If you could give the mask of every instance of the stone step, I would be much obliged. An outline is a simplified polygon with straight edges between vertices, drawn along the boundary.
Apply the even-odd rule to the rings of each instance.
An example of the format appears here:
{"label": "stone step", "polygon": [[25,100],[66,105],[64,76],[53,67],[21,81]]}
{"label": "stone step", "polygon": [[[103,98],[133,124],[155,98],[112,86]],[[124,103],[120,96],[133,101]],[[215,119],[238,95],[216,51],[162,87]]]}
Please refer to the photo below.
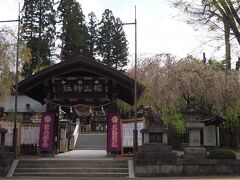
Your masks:
{"label": "stone step", "polygon": [[128,177],[128,173],[101,173],[103,172],[96,173],[92,173],[86,172],[82,173],[76,172],[77,173],[69,172],[71,173],[59,172],[55,173],[55,172],[48,173],[42,172],[37,173],[33,172],[35,173],[14,173],[15,178],[16,177],[21,177],[19,176],[25,177],[40,177],[46,179],[43,177]]}
{"label": "stone step", "polygon": [[73,149],[77,150],[81,149],[82,150],[105,150],[108,148],[104,146],[94,146],[84,145],[80,145],[82,146],[77,146]]}
{"label": "stone step", "polygon": [[92,166],[93,165],[123,165],[127,165],[127,161],[125,160],[20,160],[18,164],[19,165],[23,164],[38,165],[42,165],[40,164],[46,165],[57,164],[57,165],[61,164],[66,165],[86,165],[88,164]]}
{"label": "stone step", "polygon": [[106,148],[107,141],[107,137],[106,133],[95,134],[89,133],[91,134],[79,134],[78,137],[75,147],[75,150],[105,150]]}
{"label": "stone step", "polygon": [[14,176],[22,177],[26,176],[31,177],[116,177],[114,176],[127,177],[128,175],[128,162],[124,160],[20,160],[17,166],[13,175]]}
{"label": "stone step", "polygon": [[15,172],[16,173],[38,173],[43,172],[47,173],[58,172],[66,172],[71,173],[69,172],[77,173],[75,172],[83,173],[81,172],[97,173],[101,172],[102,173],[128,173],[128,168],[94,168],[87,168],[69,167],[61,168],[56,167],[52,168],[17,168]]}
{"label": "stone step", "polygon": [[[69,165],[65,164],[43,164],[45,165],[41,164],[34,164],[34,166],[36,168],[46,167],[51,168],[62,168],[67,167],[65,166],[75,167],[82,166],[87,168],[92,167],[97,167],[114,168],[128,168],[128,165],[126,164],[104,164],[100,165],[86,164],[73,164],[70,166],[70,163]],[[18,167],[21,168],[31,168],[33,165],[33,164],[18,164]]]}

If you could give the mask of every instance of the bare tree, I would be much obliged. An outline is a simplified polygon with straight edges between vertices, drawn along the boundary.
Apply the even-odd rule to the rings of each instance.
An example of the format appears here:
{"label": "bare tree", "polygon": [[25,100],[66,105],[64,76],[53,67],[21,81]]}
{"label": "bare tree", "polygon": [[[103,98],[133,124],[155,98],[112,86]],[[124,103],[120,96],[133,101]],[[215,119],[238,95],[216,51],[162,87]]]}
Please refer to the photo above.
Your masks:
{"label": "bare tree", "polygon": [[[2,27],[0,30],[0,95],[3,99],[2,100],[9,96],[11,92],[11,88],[14,83],[14,74],[16,57],[17,45],[17,39],[15,33],[11,28],[7,27]],[[30,52],[28,48],[22,44],[20,44],[20,51],[19,58],[20,62],[26,61],[30,59]]]}
{"label": "bare tree", "polygon": [[187,20],[192,23],[203,25],[208,25],[210,30],[220,30],[224,33],[225,49],[226,53],[225,57],[226,63],[226,68],[231,70],[231,44],[230,40],[232,34],[235,38],[240,46],[240,33],[239,29],[240,21],[239,14],[240,4],[238,0],[205,0],[201,1],[183,0],[175,0],[173,3],[175,7],[180,8],[184,12],[189,15]]}
{"label": "bare tree", "polygon": [[[220,63],[205,64],[201,61],[191,56],[185,58],[177,61],[176,58],[168,54],[163,54],[148,58],[139,60],[138,72],[138,80],[146,87],[145,92],[140,101],[139,104],[150,105],[156,107],[165,123],[170,124],[181,130],[184,126],[184,120],[182,114],[184,110],[190,106],[197,111],[203,116],[210,116],[217,115],[223,117],[227,120],[224,126],[229,130],[235,130],[239,129],[240,117],[240,86],[239,71],[225,71]],[[240,131],[236,131],[237,133],[236,137],[240,137]],[[133,70],[130,70],[128,74],[133,75]]]}

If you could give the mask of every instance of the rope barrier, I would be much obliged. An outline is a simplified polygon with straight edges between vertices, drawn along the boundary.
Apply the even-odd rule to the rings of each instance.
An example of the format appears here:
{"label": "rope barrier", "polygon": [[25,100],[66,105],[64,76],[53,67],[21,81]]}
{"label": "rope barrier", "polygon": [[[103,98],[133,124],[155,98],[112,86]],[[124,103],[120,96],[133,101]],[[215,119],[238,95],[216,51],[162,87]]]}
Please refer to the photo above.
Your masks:
{"label": "rope barrier", "polygon": [[49,103],[57,106],[66,107],[73,108],[79,106],[81,106],[91,108],[98,108],[106,106],[112,104],[113,102],[117,102],[116,101],[112,101],[110,102],[109,102],[105,104],[96,106],[92,105],[91,106],[83,104],[79,104],[75,105],[71,106],[73,105],[64,105],[53,102],[49,102]]}

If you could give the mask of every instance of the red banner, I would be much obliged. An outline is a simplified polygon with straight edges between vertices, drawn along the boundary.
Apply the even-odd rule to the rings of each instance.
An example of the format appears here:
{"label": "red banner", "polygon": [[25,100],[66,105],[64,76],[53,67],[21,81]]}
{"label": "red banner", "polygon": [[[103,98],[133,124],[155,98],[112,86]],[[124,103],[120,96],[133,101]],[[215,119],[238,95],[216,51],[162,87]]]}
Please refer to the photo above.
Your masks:
{"label": "red banner", "polygon": [[112,114],[108,114],[108,121],[107,141],[107,150],[108,152],[121,151],[121,140],[120,123],[120,115],[116,113],[110,113]]}
{"label": "red banner", "polygon": [[39,150],[42,151],[46,151],[51,152],[53,148],[53,139],[54,125],[54,121],[55,113],[43,113],[42,116],[40,128],[39,146]]}

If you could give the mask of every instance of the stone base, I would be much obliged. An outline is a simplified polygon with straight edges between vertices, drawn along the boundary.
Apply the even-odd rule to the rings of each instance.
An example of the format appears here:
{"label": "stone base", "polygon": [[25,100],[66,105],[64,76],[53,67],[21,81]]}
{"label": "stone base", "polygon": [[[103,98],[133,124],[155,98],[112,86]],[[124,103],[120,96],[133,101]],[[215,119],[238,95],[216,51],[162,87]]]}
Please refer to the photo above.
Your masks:
{"label": "stone base", "polygon": [[212,175],[217,176],[228,175],[233,176],[237,175],[238,177],[240,174],[240,160],[220,160],[206,159],[204,160],[200,160],[193,162],[194,161],[189,161],[177,160],[177,162],[172,164],[160,162],[156,163],[150,163],[152,164],[146,163],[138,164],[138,162],[135,166],[135,176],[138,177],[157,177],[164,176],[162,177],[171,176],[195,176],[193,177],[200,176],[208,176]]}
{"label": "stone base", "polygon": [[155,162],[159,162],[172,163],[176,162],[177,158],[177,154],[176,152],[172,152],[172,147],[166,144],[160,143],[151,143],[147,144],[144,144],[139,150],[135,155],[134,153],[134,159],[137,164],[143,164],[141,163],[148,164],[155,164]]}
{"label": "stone base", "polygon": [[172,159],[176,160],[177,159],[177,155],[176,152],[145,152],[143,153],[136,153],[135,158],[136,159],[149,159],[151,161],[153,159],[164,160],[168,161],[168,160]]}
{"label": "stone base", "polygon": [[184,160],[197,160],[206,159],[207,157],[207,153],[206,148],[202,147],[187,147],[185,148],[184,149]]}
{"label": "stone base", "polygon": [[144,145],[139,148],[139,152],[171,152],[172,150],[172,146],[166,144],[160,143],[145,143]]}
{"label": "stone base", "polygon": [[14,153],[12,152],[1,152],[0,155],[0,176],[5,176],[7,173],[13,161],[14,157]]}
{"label": "stone base", "polygon": [[170,176],[181,176],[183,171],[183,165],[176,165],[170,164],[172,165],[166,164],[150,164],[146,165],[139,165],[135,166],[135,176],[138,177],[156,177],[165,176],[163,177]]}

